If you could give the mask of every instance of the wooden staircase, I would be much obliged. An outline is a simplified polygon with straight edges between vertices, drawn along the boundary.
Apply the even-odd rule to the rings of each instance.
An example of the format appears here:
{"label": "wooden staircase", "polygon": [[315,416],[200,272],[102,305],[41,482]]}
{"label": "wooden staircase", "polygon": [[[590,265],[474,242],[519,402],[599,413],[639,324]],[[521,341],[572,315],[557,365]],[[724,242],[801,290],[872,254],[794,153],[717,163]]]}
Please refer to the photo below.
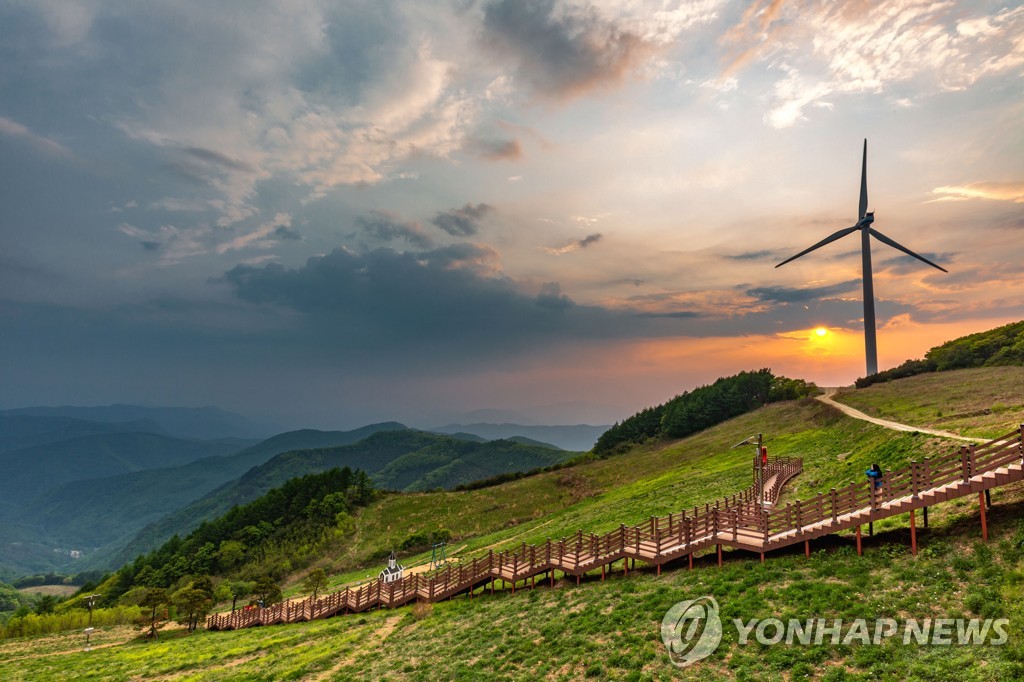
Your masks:
{"label": "wooden staircase", "polygon": [[694,554],[715,547],[720,565],[722,546],[762,553],[803,542],[809,553],[809,540],[852,528],[859,530],[863,524],[910,512],[913,546],[917,549],[913,511],[938,503],[975,494],[1024,479],[1024,426],[1014,432],[980,445],[965,446],[946,455],[917,462],[886,474],[878,488],[869,480],[776,507],[783,486],[803,469],[801,460],[794,458],[771,458],[765,468],[765,505],[761,505],[755,484],[735,495],[663,517],[652,517],[639,525],[619,528],[603,535],[580,532],[567,538],[475,557],[430,573],[416,574],[388,584],[375,580],[315,599],[290,600],[270,607],[238,610],[230,614],[214,614],[207,619],[207,629],[221,630],[304,621],[364,611],[375,606],[397,607],[412,601],[436,602],[466,592],[471,599],[477,589],[499,579],[511,584],[514,594],[517,583],[547,578],[553,585],[555,570],[578,577],[599,569],[603,580],[612,564],[622,559],[624,573],[629,571],[628,562],[640,561],[657,567],[674,560],[688,557],[691,568]]}

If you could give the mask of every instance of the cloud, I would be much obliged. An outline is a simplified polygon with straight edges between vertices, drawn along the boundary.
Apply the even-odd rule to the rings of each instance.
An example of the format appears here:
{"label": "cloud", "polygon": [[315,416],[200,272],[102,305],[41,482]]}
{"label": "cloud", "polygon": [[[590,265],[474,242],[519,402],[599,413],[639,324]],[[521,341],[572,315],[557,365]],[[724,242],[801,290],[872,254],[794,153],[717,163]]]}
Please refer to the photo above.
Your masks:
{"label": "cloud", "polygon": [[973,199],[980,199],[1000,201],[1007,201],[1015,203],[1024,203],[1024,182],[1006,182],[1002,183],[988,182],[977,182],[965,185],[955,186],[944,186],[933,189],[932,193],[941,196],[926,203],[953,201],[963,201]]}
{"label": "cloud", "polygon": [[837,284],[820,287],[798,288],[792,288],[776,286],[768,287],[759,287],[746,290],[746,294],[760,301],[765,302],[788,304],[793,303],[805,303],[822,299],[834,298],[843,294],[850,292],[860,285],[860,280],[851,280]]}
{"label": "cloud", "polygon": [[473,153],[487,160],[498,161],[513,161],[522,158],[522,151],[520,143],[515,139],[481,139],[477,138],[468,141],[467,148]]}
{"label": "cloud", "polygon": [[288,227],[281,225],[276,228],[272,233],[273,238],[279,241],[301,241],[302,237],[300,233]]}
{"label": "cloud", "polygon": [[494,211],[493,207],[485,203],[474,204],[468,203],[461,208],[440,212],[429,222],[450,235],[463,237],[475,235],[479,232],[481,220],[487,215]]}
{"label": "cloud", "polygon": [[[534,295],[527,288],[500,273],[497,254],[491,247],[462,243],[427,251],[401,252],[383,248],[359,255],[341,247],[324,256],[310,258],[304,266],[291,270],[275,263],[261,266],[238,265],[222,277],[239,299],[258,304],[270,304],[305,315],[308,321],[337,335],[337,344],[372,349],[440,342],[462,347],[486,342],[503,348],[534,336],[577,338],[593,332],[606,336],[612,325],[602,332],[611,314],[600,309],[576,306],[555,281],[543,284]],[[475,353],[494,354],[494,349],[477,347]]]}
{"label": "cloud", "polygon": [[397,215],[388,211],[374,210],[367,216],[358,217],[355,222],[357,228],[381,242],[386,243],[396,240],[404,240],[410,244],[419,248],[428,249],[433,248],[434,242],[429,235],[425,233],[419,223],[401,221]]}
{"label": "cloud", "polygon": [[499,0],[486,6],[484,17],[485,44],[497,54],[515,63],[517,77],[542,97],[554,99],[571,99],[595,89],[616,86],[654,54],[654,45],[636,33],[624,28],[593,10],[555,4],[555,0]]}
{"label": "cloud", "polygon": [[26,142],[34,149],[47,156],[63,159],[75,159],[74,153],[57,142],[49,138],[35,133],[25,126],[13,120],[0,116],[0,135],[22,140]]}
{"label": "cloud", "polygon": [[963,90],[982,79],[1019,70],[1024,61],[1024,41],[1018,39],[1024,29],[1024,7],[1005,8],[990,16],[970,16],[971,8],[950,2],[921,2],[917,0],[894,0],[870,4],[855,0],[825,4],[809,0],[763,0],[750,5],[736,24],[725,33],[720,42],[729,50],[722,76],[727,77],[759,60],[770,70],[782,74],[774,83],[765,122],[775,128],[787,128],[807,119],[809,107],[829,108],[837,96],[864,93],[887,93],[897,84],[901,85],[900,99],[912,101],[920,96]]}
{"label": "cloud", "polygon": [[770,260],[774,259],[778,257],[777,252],[773,250],[760,250],[756,251],[752,251],[735,254],[726,254],[722,257],[730,260],[743,261]]}
{"label": "cloud", "polygon": [[603,235],[599,233],[594,233],[583,238],[569,243],[561,247],[555,248],[543,248],[544,251],[552,255],[561,255],[585,248],[601,240]]}

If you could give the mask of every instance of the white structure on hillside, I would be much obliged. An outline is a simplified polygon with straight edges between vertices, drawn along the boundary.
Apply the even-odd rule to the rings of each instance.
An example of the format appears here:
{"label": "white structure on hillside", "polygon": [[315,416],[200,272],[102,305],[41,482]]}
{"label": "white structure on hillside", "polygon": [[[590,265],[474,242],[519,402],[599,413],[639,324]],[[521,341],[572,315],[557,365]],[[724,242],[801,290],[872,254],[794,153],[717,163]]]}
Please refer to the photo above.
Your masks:
{"label": "white structure on hillside", "polygon": [[388,566],[379,573],[379,580],[383,583],[389,583],[401,580],[404,574],[404,567],[397,564],[396,558],[393,550],[389,557]]}

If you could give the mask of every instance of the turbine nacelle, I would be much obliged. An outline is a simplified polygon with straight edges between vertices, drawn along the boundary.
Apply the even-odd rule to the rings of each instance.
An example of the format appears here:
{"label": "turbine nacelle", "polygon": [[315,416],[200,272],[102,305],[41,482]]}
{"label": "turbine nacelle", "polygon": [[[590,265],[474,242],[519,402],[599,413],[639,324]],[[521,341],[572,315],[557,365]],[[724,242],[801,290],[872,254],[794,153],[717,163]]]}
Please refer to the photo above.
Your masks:
{"label": "turbine nacelle", "polygon": [[872,224],[874,221],[874,212],[867,212],[858,222],[858,226],[866,226]]}

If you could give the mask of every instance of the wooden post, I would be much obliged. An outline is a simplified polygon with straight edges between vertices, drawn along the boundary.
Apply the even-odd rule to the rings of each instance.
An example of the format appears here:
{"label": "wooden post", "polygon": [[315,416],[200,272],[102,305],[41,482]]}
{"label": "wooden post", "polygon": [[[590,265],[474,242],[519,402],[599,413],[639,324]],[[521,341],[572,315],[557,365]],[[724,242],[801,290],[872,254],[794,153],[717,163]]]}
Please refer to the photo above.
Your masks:
{"label": "wooden post", "polygon": [[987,522],[986,515],[985,498],[984,493],[979,493],[979,498],[981,521],[983,539],[986,543],[988,541]]}
{"label": "wooden post", "polygon": [[926,506],[924,507],[923,508],[923,516],[924,528],[928,529],[928,507]]}
{"label": "wooden post", "polygon": [[911,509],[910,514],[910,525],[911,535],[912,553],[915,557],[917,554],[917,542],[916,533],[915,510]]}
{"label": "wooden post", "polygon": [[765,554],[762,550],[762,552],[760,552],[760,562],[763,563],[764,563],[765,559]]}
{"label": "wooden post", "polygon": [[719,543],[717,546],[718,566],[721,567],[723,562],[722,555],[722,545]]}
{"label": "wooden post", "polygon": [[992,506],[991,499],[991,490],[986,488],[985,493],[985,505],[988,510],[991,510]]}
{"label": "wooden post", "polygon": [[657,575],[660,576],[661,574],[661,564],[657,564]]}
{"label": "wooden post", "polygon": [[868,530],[869,536],[873,536],[873,521],[869,521],[869,528]]}
{"label": "wooden post", "polygon": [[809,539],[805,539],[805,557],[809,558],[810,556],[810,548]]}
{"label": "wooden post", "polygon": [[863,556],[862,544],[861,527],[859,524],[856,528],[856,540],[857,552],[858,556]]}
{"label": "wooden post", "polygon": [[602,583],[605,579],[605,569],[606,569],[605,565],[602,565],[601,572],[602,570],[602,578],[601,576]]}
{"label": "wooden post", "polygon": [[692,571],[693,569],[693,555],[692,551],[689,555],[689,570]]}
{"label": "wooden post", "polygon": [[580,573],[579,575],[578,573],[576,576],[577,581],[577,585],[580,585],[581,577]]}

